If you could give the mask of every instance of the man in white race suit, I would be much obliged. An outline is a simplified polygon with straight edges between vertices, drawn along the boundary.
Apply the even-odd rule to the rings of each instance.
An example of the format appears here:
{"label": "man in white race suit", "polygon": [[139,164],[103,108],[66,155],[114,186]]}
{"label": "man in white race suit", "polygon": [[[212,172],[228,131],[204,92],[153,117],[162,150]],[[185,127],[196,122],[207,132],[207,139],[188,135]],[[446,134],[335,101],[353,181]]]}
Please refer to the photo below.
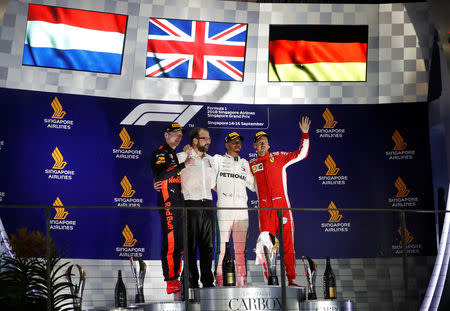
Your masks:
{"label": "man in white race suit", "polygon": [[[231,233],[233,231],[233,241],[236,259],[237,281],[237,286],[245,286],[247,277],[246,268],[246,244],[249,221],[247,207],[247,188],[254,192],[255,188],[254,178],[250,170],[248,161],[238,156],[241,150],[243,137],[235,132],[231,132],[225,138],[225,146],[228,152],[224,155],[214,155],[213,159],[214,167],[216,174],[217,208],[217,219],[218,227],[216,233],[216,254],[215,258],[216,272],[216,280],[218,285],[222,286],[223,282],[222,269],[222,263],[225,252],[225,243],[229,241]],[[243,208],[241,209],[220,209],[222,208]]]}

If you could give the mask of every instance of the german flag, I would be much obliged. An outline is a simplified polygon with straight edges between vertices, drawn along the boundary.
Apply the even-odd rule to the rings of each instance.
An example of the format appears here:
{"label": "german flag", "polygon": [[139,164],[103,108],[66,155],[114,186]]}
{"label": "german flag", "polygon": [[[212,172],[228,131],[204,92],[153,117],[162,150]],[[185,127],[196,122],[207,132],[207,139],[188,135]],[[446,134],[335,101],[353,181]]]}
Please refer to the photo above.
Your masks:
{"label": "german flag", "polygon": [[368,40],[368,25],[270,25],[269,38],[269,81],[366,81],[367,44]]}

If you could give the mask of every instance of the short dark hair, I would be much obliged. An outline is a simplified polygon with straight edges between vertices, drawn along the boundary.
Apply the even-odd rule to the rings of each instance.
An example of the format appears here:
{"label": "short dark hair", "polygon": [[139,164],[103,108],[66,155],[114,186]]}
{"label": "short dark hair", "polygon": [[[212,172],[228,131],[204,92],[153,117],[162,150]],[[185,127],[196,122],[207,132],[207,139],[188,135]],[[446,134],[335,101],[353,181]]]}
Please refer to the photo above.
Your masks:
{"label": "short dark hair", "polygon": [[195,138],[199,139],[199,133],[201,130],[205,130],[205,131],[209,132],[209,130],[205,128],[201,127],[194,127],[190,132],[190,140],[191,146],[193,143],[193,139]]}

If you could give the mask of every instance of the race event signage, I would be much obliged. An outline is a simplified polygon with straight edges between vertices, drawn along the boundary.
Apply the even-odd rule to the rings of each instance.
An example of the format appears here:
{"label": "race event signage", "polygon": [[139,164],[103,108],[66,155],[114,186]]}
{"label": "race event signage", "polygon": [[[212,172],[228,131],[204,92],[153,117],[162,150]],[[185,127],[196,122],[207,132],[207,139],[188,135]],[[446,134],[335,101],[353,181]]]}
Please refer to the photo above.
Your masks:
{"label": "race event signage", "polygon": [[[209,155],[225,154],[224,137],[234,130],[244,137],[241,156],[249,160],[256,156],[252,139],[259,130],[270,134],[270,151],[295,151],[299,146],[301,134],[298,123],[303,115],[311,119],[309,155],[305,159],[290,166],[286,171],[287,188],[295,225],[295,248],[297,257],[323,258],[330,254],[337,258],[387,257],[402,256],[399,209],[406,210],[407,248],[409,255],[430,255],[435,253],[434,237],[427,233],[433,230],[433,217],[423,217],[407,211],[411,209],[433,210],[429,140],[428,133],[428,108],[426,103],[377,105],[257,105],[150,101],[63,94],[0,88],[0,98],[7,98],[0,107],[0,197],[1,205],[18,205],[22,207],[0,209],[0,216],[9,235],[22,227],[45,232],[45,206],[51,206],[50,224],[52,239],[70,258],[118,259],[131,256],[147,259],[160,259],[161,230],[158,210],[149,208],[157,206],[157,196],[150,167],[150,155],[163,141],[163,131],[169,122],[179,122],[187,131],[178,149],[189,143],[189,131],[198,126],[208,128],[212,139]],[[257,209],[258,201],[255,193],[249,192],[250,219],[247,258],[254,258],[253,250],[258,234]],[[383,212],[364,212],[359,209],[383,209]]]}

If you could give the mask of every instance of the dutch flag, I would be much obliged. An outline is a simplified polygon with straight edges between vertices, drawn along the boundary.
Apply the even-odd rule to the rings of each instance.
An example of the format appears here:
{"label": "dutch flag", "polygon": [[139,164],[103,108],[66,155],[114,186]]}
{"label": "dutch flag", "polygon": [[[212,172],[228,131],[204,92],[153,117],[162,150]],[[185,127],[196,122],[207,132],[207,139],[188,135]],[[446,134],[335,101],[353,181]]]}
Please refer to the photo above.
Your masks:
{"label": "dutch flag", "polygon": [[23,59],[23,65],[39,66],[117,74],[120,74],[122,61],[127,16],[115,14],[30,4],[29,9]]}

